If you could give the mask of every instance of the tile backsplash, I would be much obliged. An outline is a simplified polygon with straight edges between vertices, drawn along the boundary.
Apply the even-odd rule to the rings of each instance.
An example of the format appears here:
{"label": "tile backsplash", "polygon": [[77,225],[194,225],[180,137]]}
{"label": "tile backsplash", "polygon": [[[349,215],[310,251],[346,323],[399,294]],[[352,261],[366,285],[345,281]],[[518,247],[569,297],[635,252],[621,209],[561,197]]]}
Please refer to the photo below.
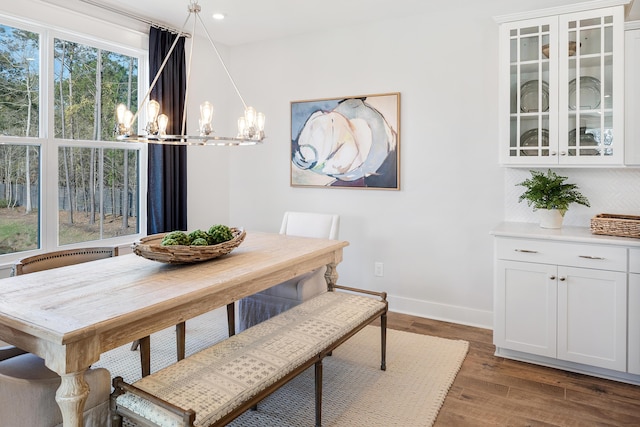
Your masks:
{"label": "tile backsplash", "polygon": [[[601,213],[640,215],[640,168],[552,168],[559,175],[568,177],[567,182],[577,184],[580,192],[590,200],[591,208],[575,204],[571,205],[565,216],[564,225],[589,227],[591,218],[595,215]],[[516,185],[531,176],[528,168],[505,168],[505,221],[530,222],[538,222],[538,218],[526,201],[518,202],[519,197],[526,188]],[[535,168],[535,170],[546,171],[547,168]]]}

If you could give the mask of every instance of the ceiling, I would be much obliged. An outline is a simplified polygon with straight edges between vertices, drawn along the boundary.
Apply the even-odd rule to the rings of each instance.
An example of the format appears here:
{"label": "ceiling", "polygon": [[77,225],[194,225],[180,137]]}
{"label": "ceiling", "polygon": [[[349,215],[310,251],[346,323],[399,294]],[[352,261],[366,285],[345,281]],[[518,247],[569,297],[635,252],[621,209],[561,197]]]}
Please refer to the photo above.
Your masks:
{"label": "ceiling", "polygon": [[[476,4],[477,0],[438,1],[428,0],[220,0],[200,0],[202,20],[206,23],[209,32],[215,41],[230,46],[285,37],[335,28],[356,25],[372,21],[399,18],[412,15],[430,14],[437,11],[439,15],[444,11],[451,11],[452,20],[467,4]],[[166,24],[173,28],[182,29],[188,14],[189,0],[43,0],[114,22],[123,22],[127,25],[145,30],[147,25],[132,19],[128,19],[89,3],[99,3],[145,17],[160,24]],[[539,9],[577,3],[582,0],[536,0],[515,2],[511,0],[483,0],[483,7],[490,16],[524,12],[532,8]],[[640,5],[632,8],[628,19],[640,19]],[[211,16],[215,11],[227,15],[223,21],[214,21]],[[186,31],[191,31],[191,20]]]}

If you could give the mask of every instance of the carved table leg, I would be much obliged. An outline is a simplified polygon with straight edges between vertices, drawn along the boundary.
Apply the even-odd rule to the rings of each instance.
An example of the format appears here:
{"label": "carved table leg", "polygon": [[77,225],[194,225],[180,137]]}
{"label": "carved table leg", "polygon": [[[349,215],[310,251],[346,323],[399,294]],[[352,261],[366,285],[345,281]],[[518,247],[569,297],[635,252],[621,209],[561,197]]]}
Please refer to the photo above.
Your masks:
{"label": "carved table leg", "polygon": [[335,264],[327,264],[326,268],[325,277],[326,282],[327,280],[328,289],[329,291],[333,291],[334,285],[338,284],[337,283],[338,277],[337,269]]}
{"label": "carved table leg", "polygon": [[84,371],[61,375],[61,384],[56,393],[55,399],[59,406],[63,417],[63,427],[83,427],[83,415],[84,405],[89,394],[89,387],[84,378]]}

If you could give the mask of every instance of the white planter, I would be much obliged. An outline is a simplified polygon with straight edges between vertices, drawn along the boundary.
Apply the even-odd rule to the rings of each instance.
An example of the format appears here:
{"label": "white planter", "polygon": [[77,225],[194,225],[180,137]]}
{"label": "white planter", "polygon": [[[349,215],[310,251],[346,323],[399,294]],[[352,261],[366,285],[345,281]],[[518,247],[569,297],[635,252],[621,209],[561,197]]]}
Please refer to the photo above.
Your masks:
{"label": "white planter", "polygon": [[537,210],[540,221],[540,227],[543,228],[557,229],[562,227],[563,219],[563,215],[561,210],[555,209],[541,209]]}

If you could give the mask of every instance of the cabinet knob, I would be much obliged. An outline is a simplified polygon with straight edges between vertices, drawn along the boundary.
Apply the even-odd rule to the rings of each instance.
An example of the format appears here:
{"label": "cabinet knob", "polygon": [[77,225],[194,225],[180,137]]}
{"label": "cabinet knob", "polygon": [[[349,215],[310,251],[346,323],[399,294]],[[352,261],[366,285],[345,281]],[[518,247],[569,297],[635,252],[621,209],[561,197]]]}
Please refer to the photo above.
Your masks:
{"label": "cabinet knob", "polygon": [[552,156],[557,156],[557,152],[553,151],[551,151],[550,154]]}
{"label": "cabinet knob", "polygon": [[566,279],[566,277],[562,276],[560,276],[559,279],[561,281],[565,281]]}
{"label": "cabinet knob", "polygon": [[538,251],[525,249],[515,249],[516,252],[527,253],[538,253]]}
{"label": "cabinet knob", "polygon": [[548,278],[551,280],[556,280],[556,276],[553,275]]}
{"label": "cabinet knob", "polygon": [[560,154],[562,156],[566,156],[567,154],[567,152],[563,151],[561,151]]}

